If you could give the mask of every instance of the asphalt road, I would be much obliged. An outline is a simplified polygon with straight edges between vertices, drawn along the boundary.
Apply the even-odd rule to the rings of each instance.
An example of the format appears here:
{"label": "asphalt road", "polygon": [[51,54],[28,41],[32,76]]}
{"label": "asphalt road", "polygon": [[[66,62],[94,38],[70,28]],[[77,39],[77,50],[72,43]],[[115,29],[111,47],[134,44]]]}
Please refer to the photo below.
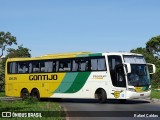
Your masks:
{"label": "asphalt road", "polygon": [[[143,119],[154,120],[158,120],[160,117],[160,102],[158,103],[151,102],[147,100],[129,100],[124,104],[120,104],[118,101],[108,100],[106,104],[99,104],[97,100],[92,100],[74,99],[62,99],[61,102],[58,102],[67,112],[68,117],[66,118],[69,120],[107,120],[105,119],[114,120],[121,120],[136,119],[140,120]],[[138,117],[133,117],[136,116]],[[158,116],[159,118],[156,117]]]}

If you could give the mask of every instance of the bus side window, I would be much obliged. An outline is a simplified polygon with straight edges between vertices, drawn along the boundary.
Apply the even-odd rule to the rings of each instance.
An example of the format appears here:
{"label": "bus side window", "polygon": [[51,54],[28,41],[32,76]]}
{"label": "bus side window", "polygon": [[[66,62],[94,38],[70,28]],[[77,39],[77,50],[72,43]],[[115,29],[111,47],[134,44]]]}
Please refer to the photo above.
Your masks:
{"label": "bus side window", "polygon": [[98,70],[98,59],[91,59],[91,70],[95,71]]}
{"label": "bus side window", "polygon": [[98,70],[106,70],[106,67],[105,58],[99,58],[98,61]]}
{"label": "bus side window", "polygon": [[28,73],[28,66],[27,62],[19,62],[18,65],[18,73]]}
{"label": "bus side window", "polygon": [[56,61],[56,72],[58,72],[59,68],[59,61]]}
{"label": "bus side window", "polygon": [[52,72],[56,72],[56,62],[54,60],[53,63]]}
{"label": "bus side window", "polygon": [[40,71],[43,73],[47,72],[47,66],[45,66],[45,63],[47,62],[41,61],[40,66]]}
{"label": "bus side window", "polygon": [[105,58],[96,58],[98,59],[94,58],[92,59],[91,60],[91,70],[95,71],[99,71],[106,70],[106,67]]}
{"label": "bus side window", "polygon": [[38,61],[34,61],[36,62],[33,62],[32,66],[33,64],[33,73],[41,72],[40,71],[40,63]]}
{"label": "bus side window", "polygon": [[59,71],[64,71],[64,65],[65,64],[61,63],[59,65]]}
{"label": "bus side window", "polygon": [[15,62],[11,62],[8,64],[9,70],[8,68],[8,73],[13,74],[17,73],[17,63]]}
{"label": "bus side window", "polygon": [[23,73],[23,67],[19,62],[18,67],[18,73]]}
{"label": "bus side window", "polygon": [[44,73],[48,72],[46,73],[51,72],[53,71],[53,61],[42,61],[41,64],[41,72],[46,72]]}
{"label": "bus side window", "polygon": [[89,67],[89,61],[85,59],[81,59],[79,63],[79,71],[88,71]]}
{"label": "bus side window", "polygon": [[29,63],[29,73],[32,73],[33,68],[32,67],[32,63]]}
{"label": "bus side window", "polygon": [[60,60],[59,69],[59,71],[71,71],[71,60],[69,59],[62,59],[64,60]]}
{"label": "bus side window", "polygon": [[47,61],[49,62],[45,62],[45,69],[46,71],[44,72],[52,72],[53,70],[53,61]]}
{"label": "bus side window", "polygon": [[73,60],[72,63],[72,71],[78,71],[78,61],[77,60]]}

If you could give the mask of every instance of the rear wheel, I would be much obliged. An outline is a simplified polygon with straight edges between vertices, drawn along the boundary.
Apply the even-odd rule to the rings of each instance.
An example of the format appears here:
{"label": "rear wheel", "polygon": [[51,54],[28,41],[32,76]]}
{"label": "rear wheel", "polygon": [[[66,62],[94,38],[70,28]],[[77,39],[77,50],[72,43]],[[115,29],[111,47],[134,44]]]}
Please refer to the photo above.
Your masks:
{"label": "rear wheel", "polygon": [[29,97],[29,91],[27,89],[23,89],[21,92],[21,97],[23,100]]}
{"label": "rear wheel", "polygon": [[106,103],[107,96],[105,90],[101,89],[99,91],[98,89],[97,95],[99,103]]}
{"label": "rear wheel", "polygon": [[38,101],[40,98],[39,90],[37,89],[33,89],[31,93],[31,95],[32,97],[37,99]]}

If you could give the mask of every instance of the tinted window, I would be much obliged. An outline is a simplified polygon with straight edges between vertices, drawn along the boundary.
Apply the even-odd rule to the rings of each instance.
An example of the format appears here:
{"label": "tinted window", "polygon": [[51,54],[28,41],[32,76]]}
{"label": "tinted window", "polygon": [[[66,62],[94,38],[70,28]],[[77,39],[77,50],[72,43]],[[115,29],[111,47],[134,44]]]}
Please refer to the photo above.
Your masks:
{"label": "tinted window", "polygon": [[52,65],[56,64],[52,62],[54,61],[41,61],[40,66],[41,72],[45,72],[43,73],[48,72],[53,72],[53,68],[54,68],[56,67]]}
{"label": "tinted window", "polygon": [[29,67],[27,62],[18,62],[18,73],[28,73],[29,71]]}
{"label": "tinted window", "polygon": [[8,63],[8,73],[15,74],[13,73],[17,73],[17,63],[15,62],[12,62]]}
{"label": "tinted window", "polygon": [[[61,72],[62,71],[71,71],[71,60],[69,59],[61,59],[63,60],[59,60],[59,70],[57,70]],[[58,63],[58,62],[57,61],[57,63]]]}
{"label": "tinted window", "polygon": [[28,73],[43,73],[60,72],[69,72],[71,71],[76,72],[94,71],[106,71],[106,66],[105,57],[80,57],[78,58],[74,58],[68,59],[70,58],[65,59],[49,60],[30,61],[16,62],[10,62],[8,66],[8,73],[19,73],[17,74],[23,73],[21,74]]}
{"label": "tinted window", "polygon": [[91,70],[93,71],[97,71],[106,70],[105,58],[91,58]]}

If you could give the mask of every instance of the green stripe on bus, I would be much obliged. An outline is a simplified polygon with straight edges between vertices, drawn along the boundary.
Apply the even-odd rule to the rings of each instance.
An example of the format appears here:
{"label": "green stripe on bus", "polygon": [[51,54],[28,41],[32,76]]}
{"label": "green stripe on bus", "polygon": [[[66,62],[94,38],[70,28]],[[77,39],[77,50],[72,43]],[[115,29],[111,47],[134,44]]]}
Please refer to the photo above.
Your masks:
{"label": "green stripe on bus", "polygon": [[93,54],[89,54],[90,57],[95,56],[102,56],[102,53],[97,53]]}
{"label": "green stripe on bus", "polygon": [[75,56],[78,57],[87,57],[98,56],[102,56],[102,53],[96,53],[92,54],[82,54]]}
{"label": "green stripe on bus", "polygon": [[88,54],[81,54],[79,55],[75,56],[77,57],[88,57],[90,55]]}
{"label": "green stripe on bus", "polygon": [[54,92],[55,93],[63,93],[69,89],[73,83],[73,82],[77,76],[78,74],[78,72],[74,72],[72,73],[66,73],[66,74],[60,85]]}
{"label": "green stripe on bus", "polygon": [[64,92],[67,93],[74,93],[78,91],[83,87],[87,80],[91,72],[79,72],[75,80],[70,88],[66,91]]}

